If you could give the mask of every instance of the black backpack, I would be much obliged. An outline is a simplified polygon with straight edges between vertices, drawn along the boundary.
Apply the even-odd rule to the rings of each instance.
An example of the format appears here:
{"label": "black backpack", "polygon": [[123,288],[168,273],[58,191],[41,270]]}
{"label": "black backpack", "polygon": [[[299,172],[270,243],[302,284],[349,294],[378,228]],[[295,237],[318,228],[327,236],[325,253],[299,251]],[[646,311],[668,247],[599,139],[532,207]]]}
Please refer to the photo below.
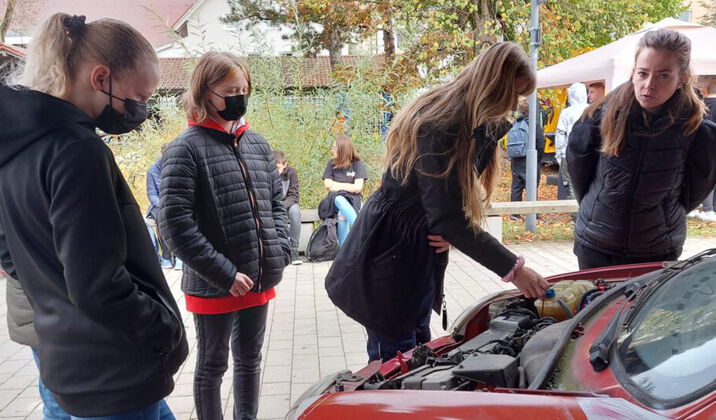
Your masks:
{"label": "black backpack", "polygon": [[306,257],[309,261],[313,262],[330,261],[334,259],[338,253],[337,222],[337,218],[327,218],[321,222],[319,226],[312,234],[309,240],[306,250]]}

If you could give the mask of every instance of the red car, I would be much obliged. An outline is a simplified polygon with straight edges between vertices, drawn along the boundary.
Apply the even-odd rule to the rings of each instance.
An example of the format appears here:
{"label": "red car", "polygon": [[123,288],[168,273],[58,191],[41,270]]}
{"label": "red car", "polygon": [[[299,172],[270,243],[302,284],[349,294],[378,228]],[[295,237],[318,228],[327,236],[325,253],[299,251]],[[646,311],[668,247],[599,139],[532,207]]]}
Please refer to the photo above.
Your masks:
{"label": "red car", "polygon": [[531,419],[716,419],[716,248],[679,263],[650,263],[579,271],[548,278],[556,293],[537,300],[526,299],[516,290],[500,292],[485,298],[463,312],[454,323],[449,336],[442,337],[384,363],[374,362],[357,372],[343,371],[325,377],[305,392],[293,405],[286,418],[311,420],[334,419]]}

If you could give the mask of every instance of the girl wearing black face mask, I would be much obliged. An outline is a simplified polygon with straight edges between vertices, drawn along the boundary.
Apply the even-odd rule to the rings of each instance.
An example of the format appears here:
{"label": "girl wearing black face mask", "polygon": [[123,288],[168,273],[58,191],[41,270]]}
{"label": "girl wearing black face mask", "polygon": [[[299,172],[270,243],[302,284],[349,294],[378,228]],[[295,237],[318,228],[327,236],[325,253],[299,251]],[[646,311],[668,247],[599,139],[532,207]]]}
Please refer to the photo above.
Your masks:
{"label": "girl wearing black face mask", "polygon": [[[148,117],[148,107],[146,102],[142,102],[126,98],[122,99],[112,93],[112,79],[110,75],[109,82],[109,91],[100,90],[108,96],[108,103],[102,111],[100,115],[95,119],[95,125],[107,134],[121,134],[129,132],[138,128]],[[124,113],[118,112],[113,106],[113,100],[123,103],[124,109]]]}
{"label": "girl wearing black face mask", "polygon": [[174,140],[165,152],[161,175],[160,198],[160,228],[172,253],[184,261],[182,288],[188,310],[193,313],[197,332],[197,358],[194,381],[194,397],[198,419],[222,419],[220,386],[231,347],[233,358],[234,419],[256,419],[258,407],[261,351],[266,324],[268,301],[276,296],[274,288],[282,278],[283,269],[290,261],[291,249],[288,232],[286,211],[282,203],[283,190],[271,148],[259,134],[250,130],[244,117],[251,89],[251,80],[248,70],[238,58],[228,53],[211,52],[201,57],[191,77],[191,85],[182,100],[190,126]]}
{"label": "girl wearing black face mask", "polygon": [[368,334],[368,354],[370,360],[387,360],[430,339],[430,310],[443,311],[443,324],[446,329],[447,318],[443,302],[443,279],[448,250],[451,245],[485,266],[507,282],[511,282],[528,297],[540,296],[548,284],[539,274],[524,266],[524,259],[513,254],[480,227],[486,202],[490,198],[498,163],[497,141],[510,129],[504,118],[517,107],[518,97],[535,89],[535,76],[523,51],[516,44],[502,43],[491,47],[460,73],[455,80],[426,92],[402,110],[393,121],[387,137],[386,168],[379,190],[368,199],[326,277],[326,288],[332,301],[348,315],[366,327]]}
{"label": "girl wearing black face mask", "polygon": [[108,19],[85,23],[85,18],[58,13],[49,18],[32,40],[22,78],[26,87],[0,87],[0,166],[0,261],[4,270],[18,279],[33,304],[41,378],[49,390],[41,395],[49,408],[53,394],[60,406],[74,418],[120,416],[124,418],[156,419],[171,416],[162,399],[173,390],[173,376],[189,352],[178,308],[165,281],[139,208],[108,147],[95,134],[96,126],[109,133],[126,133],[147,118],[144,103],[153,93],[159,81],[158,60],[150,44],[136,30],[124,22]]}

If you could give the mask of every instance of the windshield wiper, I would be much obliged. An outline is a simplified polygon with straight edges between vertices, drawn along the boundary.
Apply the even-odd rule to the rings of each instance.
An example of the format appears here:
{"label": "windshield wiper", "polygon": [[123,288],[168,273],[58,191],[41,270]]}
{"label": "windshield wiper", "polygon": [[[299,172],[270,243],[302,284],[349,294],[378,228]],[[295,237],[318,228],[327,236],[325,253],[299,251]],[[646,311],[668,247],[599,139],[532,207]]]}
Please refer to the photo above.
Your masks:
{"label": "windshield wiper", "polygon": [[[632,281],[626,288],[624,292],[626,299],[616,314],[589,349],[589,360],[594,370],[598,372],[606,369],[609,365],[609,354],[610,350],[617,338],[621,318],[627,304],[637,299],[636,303],[630,307],[630,311],[624,320],[624,324],[628,324],[651,294],[662,284],[670,279],[683,270],[692,266],[706,257],[712,255],[716,255],[716,249],[712,249],[703,252],[689,259],[677,263],[665,269],[662,274],[653,279],[649,277],[645,279]],[[647,293],[642,293],[645,289]]]}
{"label": "windshield wiper", "polygon": [[607,368],[609,364],[609,351],[616,339],[619,329],[620,321],[623,312],[627,304],[633,300],[637,294],[647,283],[646,281],[632,281],[625,289],[624,294],[627,298],[615,315],[597,339],[592,345],[589,350],[589,360],[594,370],[598,372]]}

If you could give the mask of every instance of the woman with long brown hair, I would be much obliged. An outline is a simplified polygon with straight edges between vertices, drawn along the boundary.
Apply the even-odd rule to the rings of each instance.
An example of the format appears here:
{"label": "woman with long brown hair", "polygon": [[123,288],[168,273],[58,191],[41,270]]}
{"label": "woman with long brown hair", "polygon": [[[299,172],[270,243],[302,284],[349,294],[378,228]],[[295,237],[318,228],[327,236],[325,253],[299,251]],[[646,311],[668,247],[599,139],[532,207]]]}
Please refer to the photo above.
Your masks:
{"label": "woman with long brown hair", "polygon": [[333,197],[335,207],[337,211],[337,232],[339,247],[343,244],[350,230],[350,227],[354,224],[362,204],[362,189],[367,175],[367,171],[351,139],[344,134],[335,139],[332,148],[332,158],[328,162],[323,174],[324,186],[330,193],[328,197]]}
{"label": "woman with long brown hair", "polygon": [[386,169],[379,189],[367,202],[326,278],[326,287],[333,302],[347,314],[368,328],[368,358],[385,360],[430,339],[429,323],[430,309],[440,310],[443,302],[443,280],[449,246],[454,246],[501,277],[515,285],[529,297],[540,296],[548,284],[539,274],[524,266],[524,258],[516,256],[480,227],[498,173],[498,141],[510,128],[505,116],[517,107],[518,99],[535,89],[535,76],[522,49],[514,43],[500,43],[489,48],[450,82],[426,92],[402,110],[393,123],[387,137]]}
{"label": "woman with long brown hair", "polygon": [[581,121],[576,123],[570,136],[568,147],[568,165],[576,197],[581,204],[575,226],[575,251],[582,269],[612,265],[677,259],[681,254],[686,235],[686,215],[706,197],[716,182],[716,125],[705,119],[706,106],[696,93],[690,68],[690,40],[679,32],[662,29],[647,33],[639,42],[631,80],[588,108]]}

